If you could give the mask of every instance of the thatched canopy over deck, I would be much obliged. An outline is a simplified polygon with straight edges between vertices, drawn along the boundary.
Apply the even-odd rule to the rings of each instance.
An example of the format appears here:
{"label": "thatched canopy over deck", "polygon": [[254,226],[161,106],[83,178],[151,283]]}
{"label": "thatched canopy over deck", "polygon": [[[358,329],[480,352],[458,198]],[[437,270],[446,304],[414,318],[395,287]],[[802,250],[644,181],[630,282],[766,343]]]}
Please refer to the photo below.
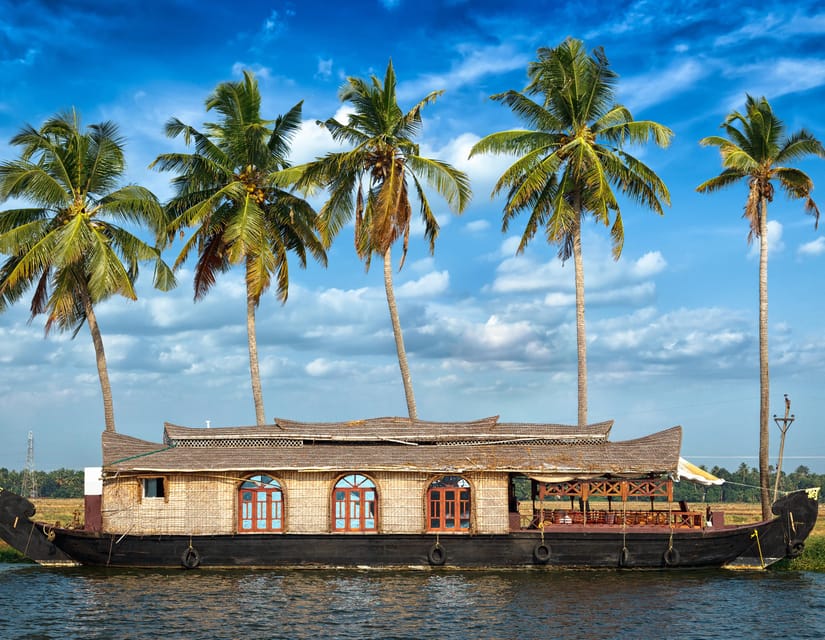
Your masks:
{"label": "thatched canopy over deck", "polygon": [[335,423],[302,423],[280,420],[271,425],[248,427],[190,428],[166,424],[163,443],[153,443],[110,432],[103,433],[103,465],[108,472],[186,472],[275,470],[311,472],[334,471],[399,471],[443,473],[488,472],[511,472],[544,476],[585,478],[608,475],[622,477],[675,472],[678,466],[682,427],[675,427],[637,439],[621,442],[607,441],[613,421],[590,425],[583,430],[574,426],[547,424],[501,423],[494,417],[478,421],[457,423],[413,421],[403,418],[384,418]]}

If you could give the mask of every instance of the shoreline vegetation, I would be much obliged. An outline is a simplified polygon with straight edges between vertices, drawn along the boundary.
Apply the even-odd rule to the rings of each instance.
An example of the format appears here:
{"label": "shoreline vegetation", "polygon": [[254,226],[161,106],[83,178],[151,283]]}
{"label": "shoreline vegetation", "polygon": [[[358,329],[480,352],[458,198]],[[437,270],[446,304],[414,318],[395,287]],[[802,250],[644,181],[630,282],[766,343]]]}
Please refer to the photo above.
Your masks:
{"label": "shoreline vegetation", "polygon": [[[769,570],[788,571],[808,571],[825,573],[825,504],[820,504],[817,524],[806,543],[806,548],[801,556],[792,560],[784,560],[772,566]],[[46,522],[64,523],[81,522],[83,514],[83,500],[76,498],[34,499],[37,510],[37,519]],[[727,523],[744,523],[758,520],[761,512],[760,503],[710,503],[704,503],[714,511],[725,512]],[[0,540],[0,563],[28,563],[32,562]]]}

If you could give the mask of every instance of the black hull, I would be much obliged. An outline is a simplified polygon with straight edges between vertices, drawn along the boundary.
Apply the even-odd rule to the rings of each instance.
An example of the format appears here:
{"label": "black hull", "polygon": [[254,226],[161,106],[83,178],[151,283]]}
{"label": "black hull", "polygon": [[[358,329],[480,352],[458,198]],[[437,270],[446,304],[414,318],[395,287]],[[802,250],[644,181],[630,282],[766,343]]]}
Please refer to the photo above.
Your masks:
{"label": "black hull", "polygon": [[35,507],[31,502],[16,494],[0,489],[0,538],[28,558],[42,564],[52,564],[56,565],[67,564],[77,564],[74,560],[54,544],[56,534],[52,529],[36,523],[31,520],[35,513]]}
{"label": "black hull", "polygon": [[[81,564],[94,566],[218,568],[235,567],[364,567],[387,568],[420,567],[484,568],[610,568],[659,569],[731,567],[760,568],[800,553],[816,520],[817,504],[802,491],[779,500],[774,507],[776,519],[750,525],[701,529],[678,529],[641,527],[563,525],[546,528],[543,537],[540,531],[521,531],[498,535],[356,534],[151,535],[106,534],[55,528],[53,544],[60,555]],[[20,537],[7,538],[8,528],[0,524],[0,535],[19,550]],[[42,563],[54,564],[47,558],[29,556]],[[45,540],[40,524],[33,531]],[[0,504],[7,498],[0,492]],[[5,518],[9,509],[0,511]]]}

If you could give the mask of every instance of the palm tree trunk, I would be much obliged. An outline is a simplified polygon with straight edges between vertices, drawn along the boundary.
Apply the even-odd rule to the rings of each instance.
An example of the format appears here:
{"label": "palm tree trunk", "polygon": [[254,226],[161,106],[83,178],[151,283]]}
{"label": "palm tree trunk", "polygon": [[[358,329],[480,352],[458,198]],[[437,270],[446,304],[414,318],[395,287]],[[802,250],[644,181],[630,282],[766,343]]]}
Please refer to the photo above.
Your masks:
{"label": "palm tree trunk", "polygon": [[413,420],[417,419],[417,411],[410,371],[408,364],[398,312],[393,289],[391,251],[388,247],[383,257],[385,291],[389,309],[395,341],[399,365],[403,382],[409,417]]}
{"label": "palm tree trunk", "polygon": [[103,398],[105,428],[106,432],[116,432],[113,408],[113,402],[103,342],[92,303],[87,292],[83,289],[80,293],[95,351],[98,374]]}
{"label": "palm tree trunk", "polygon": [[249,284],[247,284],[247,327],[251,381],[253,400],[255,408],[256,418],[256,424],[261,425],[266,423],[260,377],[257,347],[255,314],[256,312],[256,301],[250,291]]}
{"label": "palm tree trunk", "polygon": [[767,199],[762,197],[760,203],[760,220],[759,224],[760,240],[759,285],[759,351],[760,373],[760,430],[759,461],[762,515],[763,519],[771,518],[771,508],[769,492],[770,479],[769,474],[769,399],[770,389],[768,345],[768,290],[767,280],[768,246],[767,213]]}
{"label": "palm tree trunk", "polygon": [[583,429],[587,424],[588,403],[587,398],[587,357],[585,315],[584,282],[583,265],[581,245],[581,216],[580,214],[573,232],[573,252],[575,280],[576,325],[577,337],[577,359],[578,363],[577,374],[578,426]]}

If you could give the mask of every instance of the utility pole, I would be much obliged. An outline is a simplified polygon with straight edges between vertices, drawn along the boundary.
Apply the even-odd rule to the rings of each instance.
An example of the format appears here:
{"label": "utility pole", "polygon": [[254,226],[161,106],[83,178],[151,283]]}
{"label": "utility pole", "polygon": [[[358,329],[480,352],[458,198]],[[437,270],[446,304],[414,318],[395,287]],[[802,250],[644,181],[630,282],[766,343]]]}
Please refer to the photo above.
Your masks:
{"label": "utility pole", "polygon": [[28,437],[28,446],[26,466],[23,476],[22,487],[21,493],[25,496],[32,498],[38,497],[38,489],[34,463],[34,445],[33,432],[29,430]]}
{"label": "utility pole", "polygon": [[788,430],[795,419],[794,415],[790,413],[791,402],[787,394],[784,394],[785,404],[785,413],[784,418],[779,418],[775,413],[773,418],[781,432],[781,436],[779,453],[776,476],[774,491],[773,502],[777,501],[779,483],[780,481],[785,437]]}

